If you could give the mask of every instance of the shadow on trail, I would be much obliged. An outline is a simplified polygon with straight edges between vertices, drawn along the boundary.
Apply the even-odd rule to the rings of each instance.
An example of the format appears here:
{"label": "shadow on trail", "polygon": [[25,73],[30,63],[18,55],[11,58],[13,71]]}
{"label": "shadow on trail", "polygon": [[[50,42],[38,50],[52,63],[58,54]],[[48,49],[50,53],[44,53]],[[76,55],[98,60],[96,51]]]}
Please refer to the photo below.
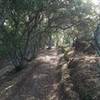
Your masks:
{"label": "shadow on trail", "polygon": [[[36,59],[36,60],[38,62],[36,66],[33,67],[32,64],[29,65],[32,66],[33,68],[32,69],[27,76],[25,76],[25,79],[22,80],[21,82],[16,85],[16,88],[14,88],[14,90],[12,91],[12,94],[10,96],[8,96],[8,98],[6,100],[60,100],[58,99],[58,93],[57,92],[58,90],[57,89],[58,89],[58,84],[56,79],[56,67],[57,67],[57,63],[58,63],[57,51],[55,49],[52,49],[52,50],[45,50],[45,51],[41,51]],[[35,69],[34,68],[35,67]]]}

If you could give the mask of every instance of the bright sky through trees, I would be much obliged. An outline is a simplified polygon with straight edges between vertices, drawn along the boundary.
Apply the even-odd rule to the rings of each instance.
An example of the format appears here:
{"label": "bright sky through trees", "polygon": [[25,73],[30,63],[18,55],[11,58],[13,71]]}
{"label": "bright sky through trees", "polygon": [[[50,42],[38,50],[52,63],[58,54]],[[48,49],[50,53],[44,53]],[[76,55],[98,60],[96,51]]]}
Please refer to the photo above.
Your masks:
{"label": "bright sky through trees", "polygon": [[95,9],[98,14],[100,14],[100,0],[91,0],[91,2],[97,7]]}
{"label": "bright sky through trees", "polygon": [[100,14],[100,0],[83,0],[84,3],[90,3],[94,6],[93,7],[98,14]]}
{"label": "bright sky through trees", "polygon": [[[100,4],[100,0],[89,0],[89,3],[90,2],[94,4],[95,5],[99,5]],[[87,3],[88,1],[88,0],[83,0],[84,3]]]}
{"label": "bright sky through trees", "polygon": [[96,5],[99,5],[100,4],[100,0],[92,0],[90,1]]}

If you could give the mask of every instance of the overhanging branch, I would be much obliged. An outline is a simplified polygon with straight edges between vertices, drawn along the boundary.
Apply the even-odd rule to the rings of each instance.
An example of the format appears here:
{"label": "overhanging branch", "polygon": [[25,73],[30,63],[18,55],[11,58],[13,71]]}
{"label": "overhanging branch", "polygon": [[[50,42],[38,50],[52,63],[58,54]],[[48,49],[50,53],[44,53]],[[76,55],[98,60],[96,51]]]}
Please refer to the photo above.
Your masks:
{"label": "overhanging branch", "polygon": [[51,26],[49,27],[52,28],[64,30],[68,29],[72,27],[78,26],[80,23],[78,21],[77,24],[74,24],[68,25],[64,27],[58,25],[57,27],[57,25]]}

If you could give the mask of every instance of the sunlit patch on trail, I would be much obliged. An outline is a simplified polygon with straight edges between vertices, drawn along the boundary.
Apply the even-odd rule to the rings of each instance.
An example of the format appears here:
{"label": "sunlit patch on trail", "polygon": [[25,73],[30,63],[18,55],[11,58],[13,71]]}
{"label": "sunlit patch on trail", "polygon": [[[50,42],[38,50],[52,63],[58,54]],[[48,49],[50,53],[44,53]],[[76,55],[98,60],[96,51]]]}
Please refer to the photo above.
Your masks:
{"label": "sunlit patch on trail", "polygon": [[[7,91],[15,85],[13,84],[7,87],[2,91],[0,91],[0,95],[4,94],[2,93],[6,93],[6,90]],[[8,94],[6,94],[6,95],[7,95]]]}
{"label": "sunlit patch on trail", "polygon": [[40,74],[39,75],[35,75],[34,74],[33,79],[39,79],[47,77],[47,74]]}
{"label": "sunlit patch on trail", "polygon": [[[36,60],[43,62],[45,62],[49,64],[55,64],[56,65],[58,60],[57,53],[56,52],[52,52],[51,54],[45,54],[47,55],[43,54],[39,55]],[[50,51],[46,52],[48,53]]]}
{"label": "sunlit patch on trail", "polygon": [[48,96],[49,100],[58,100],[58,98],[57,95],[59,95],[54,93],[57,91],[58,87],[59,84],[56,83],[52,85],[53,89]]}

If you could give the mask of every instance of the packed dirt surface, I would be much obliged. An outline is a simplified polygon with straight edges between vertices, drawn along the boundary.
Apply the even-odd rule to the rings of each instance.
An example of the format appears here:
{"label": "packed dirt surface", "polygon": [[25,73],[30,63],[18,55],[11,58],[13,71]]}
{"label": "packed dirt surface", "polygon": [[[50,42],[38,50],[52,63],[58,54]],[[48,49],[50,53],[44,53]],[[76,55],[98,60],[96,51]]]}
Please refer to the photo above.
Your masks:
{"label": "packed dirt surface", "polygon": [[[4,90],[5,90],[5,92],[3,91],[5,93],[0,93],[0,100],[59,100],[58,91],[58,85],[56,71],[57,66],[59,59],[59,58],[57,54],[57,50],[53,49],[51,50],[41,51],[37,58],[36,57],[35,63],[36,63],[34,66],[34,62],[31,62],[29,65],[29,69],[27,68],[28,69],[24,71],[19,73],[19,75],[14,76],[18,78],[13,79],[14,83],[13,84],[9,84],[8,88],[7,85]],[[19,81],[20,82],[15,82],[15,81]],[[9,81],[10,83],[12,82],[10,81]],[[23,73],[25,74],[22,74]]]}
{"label": "packed dirt surface", "polygon": [[7,74],[0,79],[0,100],[100,100],[100,58],[95,55],[90,55],[79,52],[76,52],[72,49],[65,53],[62,53],[61,50],[53,49],[49,50],[40,50],[39,54],[35,60],[29,63],[27,67],[21,71],[17,73],[11,73]]}

